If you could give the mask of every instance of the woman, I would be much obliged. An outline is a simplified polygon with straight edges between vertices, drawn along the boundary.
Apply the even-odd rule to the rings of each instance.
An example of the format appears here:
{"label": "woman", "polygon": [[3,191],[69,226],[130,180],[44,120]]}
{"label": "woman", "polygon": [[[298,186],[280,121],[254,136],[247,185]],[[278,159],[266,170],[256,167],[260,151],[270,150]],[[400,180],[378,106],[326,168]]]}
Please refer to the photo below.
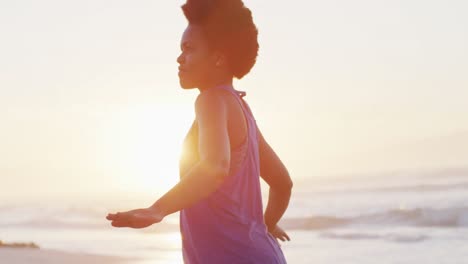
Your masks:
{"label": "woman", "polygon": [[[119,227],[144,228],[161,221],[167,215],[180,211],[180,227],[182,238],[184,263],[287,263],[276,239],[289,240],[288,236],[277,224],[288,206],[291,193],[292,181],[285,167],[259,131],[249,107],[242,97],[246,94],[233,89],[232,82],[234,77],[239,79],[249,72],[255,63],[258,51],[257,30],[253,22],[250,10],[246,8],[241,0],[189,0],[181,7],[188,21],[188,25],[181,39],[181,53],[177,60],[179,64],[179,78],[181,87],[185,89],[198,88],[200,92],[195,103],[196,118],[184,141],[184,149],[180,162],[180,182],[150,207],[107,215],[107,219],[112,221],[112,226]],[[270,185],[268,204],[264,215],[263,214],[259,175]]]}

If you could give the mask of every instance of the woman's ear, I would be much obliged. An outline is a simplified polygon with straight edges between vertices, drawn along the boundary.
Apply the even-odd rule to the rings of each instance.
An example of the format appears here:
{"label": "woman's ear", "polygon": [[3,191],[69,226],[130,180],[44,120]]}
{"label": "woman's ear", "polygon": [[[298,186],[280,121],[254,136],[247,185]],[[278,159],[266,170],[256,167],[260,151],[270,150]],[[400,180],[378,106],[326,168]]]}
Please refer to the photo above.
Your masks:
{"label": "woman's ear", "polygon": [[220,67],[226,64],[226,58],[224,54],[220,52],[216,52],[215,57],[215,65],[216,67]]}

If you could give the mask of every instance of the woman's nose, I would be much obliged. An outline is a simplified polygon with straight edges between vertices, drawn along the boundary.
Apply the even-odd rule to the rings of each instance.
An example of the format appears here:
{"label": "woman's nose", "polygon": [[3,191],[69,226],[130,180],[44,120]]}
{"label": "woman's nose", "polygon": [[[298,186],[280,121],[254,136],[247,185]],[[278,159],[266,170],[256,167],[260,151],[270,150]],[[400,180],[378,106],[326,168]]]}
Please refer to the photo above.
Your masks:
{"label": "woman's nose", "polygon": [[177,61],[179,64],[183,64],[185,60],[183,53],[182,53],[177,57]]}

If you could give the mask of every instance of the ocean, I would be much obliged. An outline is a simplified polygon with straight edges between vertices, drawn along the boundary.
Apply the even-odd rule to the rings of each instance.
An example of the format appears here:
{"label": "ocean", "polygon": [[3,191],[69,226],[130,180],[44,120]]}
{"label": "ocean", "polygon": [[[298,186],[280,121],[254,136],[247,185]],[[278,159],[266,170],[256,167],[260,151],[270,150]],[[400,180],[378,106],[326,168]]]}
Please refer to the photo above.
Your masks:
{"label": "ocean", "polygon": [[[296,180],[290,205],[280,225],[292,237],[290,242],[280,242],[288,262],[293,264],[320,263],[334,264],[349,263],[369,264],[374,263],[412,263],[443,264],[468,263],[468,170],[446,170],[359,175],[349,177]],[[0,202],[0,239],[4,242],[36,242],[41,248],[56,249],[64,251],[128,257],[134,260],[130,263],[145,264],[182,263],[177,214],[171,215],[161,223],[142,230],[112,228],[105,218],[106,213],[135,208],[127,205],[105,202],[98,199],[85,204],[57,203],[53,204],[39,203],[12,205],[5,200]]]}

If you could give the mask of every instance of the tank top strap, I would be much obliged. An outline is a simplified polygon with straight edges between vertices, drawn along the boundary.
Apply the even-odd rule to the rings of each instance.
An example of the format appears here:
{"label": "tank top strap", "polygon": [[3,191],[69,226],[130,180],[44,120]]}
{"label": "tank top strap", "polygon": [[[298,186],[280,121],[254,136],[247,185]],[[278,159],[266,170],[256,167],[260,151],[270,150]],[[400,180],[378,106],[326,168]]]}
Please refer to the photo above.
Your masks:
{"label": "tank top strap", "polygon": [[243,110],[248,113],[249,116],[255,120],[254,118],[251,110],[247,103],[244,100],[245,95],[246,97],[246,93],[245,91],[241,91],[235,90],[233,86],[231,85],[221,85],[216,88],[217,89],[222,89],[230,92],[235,95],[235,96],[238,100]]}
{"label": "tank top strap", "polygon": [[214,89],[221,89],[232,92],[233,93],[241,98],[244,98],[242,97],[246,96],[246,92],[245,91],[241,91],[235,90],[233,86],[231,85],[221,85]]}

